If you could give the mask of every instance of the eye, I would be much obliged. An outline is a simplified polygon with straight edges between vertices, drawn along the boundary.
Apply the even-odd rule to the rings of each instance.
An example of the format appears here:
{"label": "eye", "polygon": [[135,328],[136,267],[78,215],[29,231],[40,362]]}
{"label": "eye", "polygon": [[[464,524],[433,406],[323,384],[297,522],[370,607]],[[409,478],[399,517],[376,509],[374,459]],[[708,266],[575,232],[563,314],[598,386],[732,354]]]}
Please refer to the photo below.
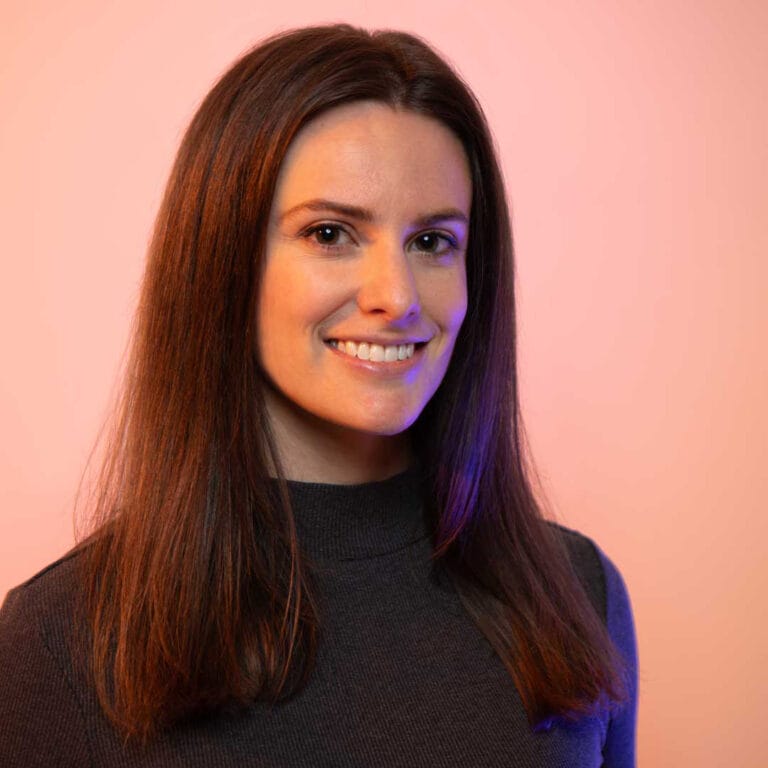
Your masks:
{"label": "eye", "polygon": [[344,228],[339,225],[328,223],[322,223],[311,227],[303,232],[301,236],[307,239],[311,239],[323,248],[337,248],[346,243],[345,239],[352,240]]}
{"label": "eye", "polygon": [[447,234],[434,231],[420,233],[413,241],[414,245],[420,250],[425,253],[433,255],[443,255],[458,248],[458,241],[453,237]]}

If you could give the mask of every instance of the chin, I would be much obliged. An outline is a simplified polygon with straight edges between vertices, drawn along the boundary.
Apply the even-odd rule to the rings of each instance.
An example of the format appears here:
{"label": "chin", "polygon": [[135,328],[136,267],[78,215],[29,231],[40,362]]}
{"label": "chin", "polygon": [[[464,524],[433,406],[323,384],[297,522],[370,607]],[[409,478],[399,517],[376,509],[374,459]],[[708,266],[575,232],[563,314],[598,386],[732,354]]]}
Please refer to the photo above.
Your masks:
{"label": "chin", "polygon": [[415,422],[418,417],[419,413],[409,413],[405,414],[383,414],[377,417],[371,418],[370,414],[363,418],[348,420],[342,422],[338,422],[341,426],[345,426],[359,432],[385,437],[398,435],[403,433]]}

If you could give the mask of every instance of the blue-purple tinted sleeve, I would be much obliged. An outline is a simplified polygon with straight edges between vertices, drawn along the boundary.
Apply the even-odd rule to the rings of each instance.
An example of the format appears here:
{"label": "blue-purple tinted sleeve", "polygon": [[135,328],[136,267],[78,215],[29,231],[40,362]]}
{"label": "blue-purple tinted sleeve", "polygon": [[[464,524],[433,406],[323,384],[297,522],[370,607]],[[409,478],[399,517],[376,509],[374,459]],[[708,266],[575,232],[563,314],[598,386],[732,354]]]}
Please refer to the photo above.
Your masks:
{"label": "blue-purple tinted sleeve", "polygon": [[629,699],[623,707],[612,714],[609,722],[604,751],[604,768],[634,768],[636,764],[636,733],[638,690],[638,659],[636,637],[631,604],[626,586],[619,571],[609,558],[597,546],[597,550],[605,574],[606,592],[607,626],[611,637],[627,663],[627,683]]}

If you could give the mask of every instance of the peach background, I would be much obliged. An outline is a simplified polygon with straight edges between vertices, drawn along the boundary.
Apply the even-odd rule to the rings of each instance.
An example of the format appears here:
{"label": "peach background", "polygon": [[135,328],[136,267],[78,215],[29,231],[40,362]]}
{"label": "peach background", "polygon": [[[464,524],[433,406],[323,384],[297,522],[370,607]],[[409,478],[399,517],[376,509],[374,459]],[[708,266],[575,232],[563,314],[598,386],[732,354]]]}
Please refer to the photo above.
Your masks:
{"label": "peach background", "polygon": [[767,452],[768,210],[768,4],[760,0],[637,2],[474,2],[469,16],[464,3],[391,0],[381,4],[337,1],[269,3],[124,1],[6,2],[0,13],[0,238],[1,440],[0,594],[32,574],[71,546],[73,493],[113,391],[132,315],[151,223],[181,131],[215,77],[249,44],[280,28],[333,20],[407,29],[424,35],[451,58],[480,97],[495,130],[513,205],[520,286],[521,366],[524,405],[531,441],[558,519],[593,536],[621,568],[633,598],[641,655],[640,764],[647,766],[756,766],[764,764],[768,644],[765,498],[768,494]]}

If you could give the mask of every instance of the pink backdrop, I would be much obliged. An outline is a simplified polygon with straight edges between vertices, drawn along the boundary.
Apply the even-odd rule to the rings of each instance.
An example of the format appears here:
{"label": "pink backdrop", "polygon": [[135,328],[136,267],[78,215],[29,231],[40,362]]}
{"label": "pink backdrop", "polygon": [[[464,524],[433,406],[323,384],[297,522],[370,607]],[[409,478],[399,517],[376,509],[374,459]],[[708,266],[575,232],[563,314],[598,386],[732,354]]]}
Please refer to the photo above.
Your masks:
{"label": "pink backdrop", "polygon": [[0,28],[0,193],[2,378],[0,404],[1,443],[0,594],[35,572],[71,546],[73,495],[94,437],[107,412],[133,313],[149,229],[180,134],[213,79],[248,45],[278,29],[333,19],[422,33],[451,58],[482,100],[496,134],[513,206],[520,285],[521,369],[525,418],[554,513],[561,521],[594,537],[622,569],[633,599],[641,653],[640,765],[756,768],[765,763],[766,660],[766,517],[768,269],[768,5],[763,0],[639,3],[475,1],[468,16],[463,3],[390,0],[379,8],[364,3],[327,0],[322,4],[285,0],[269,11],[267,3],[143,0],[127,3],[18,1],[4,6]]}

